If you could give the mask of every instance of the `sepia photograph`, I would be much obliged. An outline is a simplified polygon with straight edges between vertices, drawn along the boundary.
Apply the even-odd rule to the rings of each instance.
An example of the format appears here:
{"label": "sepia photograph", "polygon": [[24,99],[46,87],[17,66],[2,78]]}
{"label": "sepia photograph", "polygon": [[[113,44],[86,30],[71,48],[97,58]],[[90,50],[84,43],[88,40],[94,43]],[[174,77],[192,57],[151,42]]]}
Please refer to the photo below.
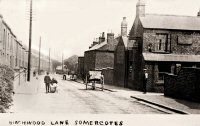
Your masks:
{"label": "sepia photograph", "polygon": [[190,1],[188,0],[0,0],[0,125],[7,126],[100,126],[153,126],[157,125],[168,126],[195,126],[200,125],[199,117],[200,111],[200,0],[194,0]]}

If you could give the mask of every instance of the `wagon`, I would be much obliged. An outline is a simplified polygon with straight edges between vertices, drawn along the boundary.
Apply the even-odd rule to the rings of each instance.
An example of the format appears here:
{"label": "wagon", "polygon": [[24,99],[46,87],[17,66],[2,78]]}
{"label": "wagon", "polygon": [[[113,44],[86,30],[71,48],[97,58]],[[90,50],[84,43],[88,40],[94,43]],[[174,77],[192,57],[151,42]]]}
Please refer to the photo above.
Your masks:
{"label": "wagon", "polygon": [[101,72],[102,71],[89,71],[87,76],[86,74],[86,91],[88,89],[88,85],[91,84],[93,85],[91,85],[93,90],[97,87],[95,87],[96,84],[100,84],[101,86],[102,92],[104,89],[104,78]]}

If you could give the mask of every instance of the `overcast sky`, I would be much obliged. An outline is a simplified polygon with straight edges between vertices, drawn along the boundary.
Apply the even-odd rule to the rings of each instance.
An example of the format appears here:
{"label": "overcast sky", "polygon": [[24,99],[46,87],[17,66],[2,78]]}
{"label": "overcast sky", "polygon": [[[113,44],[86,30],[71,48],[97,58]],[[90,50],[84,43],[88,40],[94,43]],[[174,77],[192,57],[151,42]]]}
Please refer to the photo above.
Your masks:
{"label": "overcast sky", "polygon": [[[102,31],[106,33],[112,31],[117,36],[120,32],[120,24],[123,17],[127,17],[128,27],[129,31],[134,21],[135,16],[136,4],[138,0],[33,0],[33,28],[32,47],[38,50],[39,41],[39,37],[42,36],[42,51],[48,55],[48,49],[51,48],[51,56],[61,61],[62,53],[63,52],[65,58],[75,54],[80,56],[84,56],[84,51],[88,49],[94,39],[99,36]],[[0,0],[0,12],[3,16],[5,20],[19,40],[20,40],[26,45],[28,45],[29,32],[29,15],[28,17],[29,9],[29,4],[30,0]],[[146,13],[172,14],[173,15],[183,15],[196,16],[199,10],[200,6],[200,0],[145,0],[146,6]]]}

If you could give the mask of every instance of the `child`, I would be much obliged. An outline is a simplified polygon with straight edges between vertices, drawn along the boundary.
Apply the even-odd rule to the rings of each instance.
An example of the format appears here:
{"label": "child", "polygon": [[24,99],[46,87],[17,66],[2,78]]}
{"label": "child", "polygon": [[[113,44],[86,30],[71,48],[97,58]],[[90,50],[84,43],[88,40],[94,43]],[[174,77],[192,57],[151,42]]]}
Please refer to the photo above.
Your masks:
{"label": "child", "polygon": [[53,93],[57,92],[58,94],[57,86],[58,88],[58,86],[57,82],[58,84],[57,79],[56,81],[53,77],[50,85],[50,92]]}

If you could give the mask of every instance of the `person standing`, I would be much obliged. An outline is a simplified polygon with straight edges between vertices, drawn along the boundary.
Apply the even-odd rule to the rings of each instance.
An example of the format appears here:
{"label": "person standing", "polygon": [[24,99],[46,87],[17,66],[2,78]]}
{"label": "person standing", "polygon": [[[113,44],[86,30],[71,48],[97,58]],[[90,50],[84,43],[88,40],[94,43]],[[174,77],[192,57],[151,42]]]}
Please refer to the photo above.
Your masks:
{"label": "person standing", "polygon": [[143,92],[146,93],[146,89],[148,76],[147,69],[144,69],[143,80]]}
{"label": "person standing", "polygon": [[48,93],[50,89],[51,77],[50,79],[49,72],[47,72],[47,74],[44,78],[45,87],[46,89],[46,93]]}
{"label": "person standing", "polygon": [[33,77],[37,76],[36,75],[36,71],[33,71]]}

